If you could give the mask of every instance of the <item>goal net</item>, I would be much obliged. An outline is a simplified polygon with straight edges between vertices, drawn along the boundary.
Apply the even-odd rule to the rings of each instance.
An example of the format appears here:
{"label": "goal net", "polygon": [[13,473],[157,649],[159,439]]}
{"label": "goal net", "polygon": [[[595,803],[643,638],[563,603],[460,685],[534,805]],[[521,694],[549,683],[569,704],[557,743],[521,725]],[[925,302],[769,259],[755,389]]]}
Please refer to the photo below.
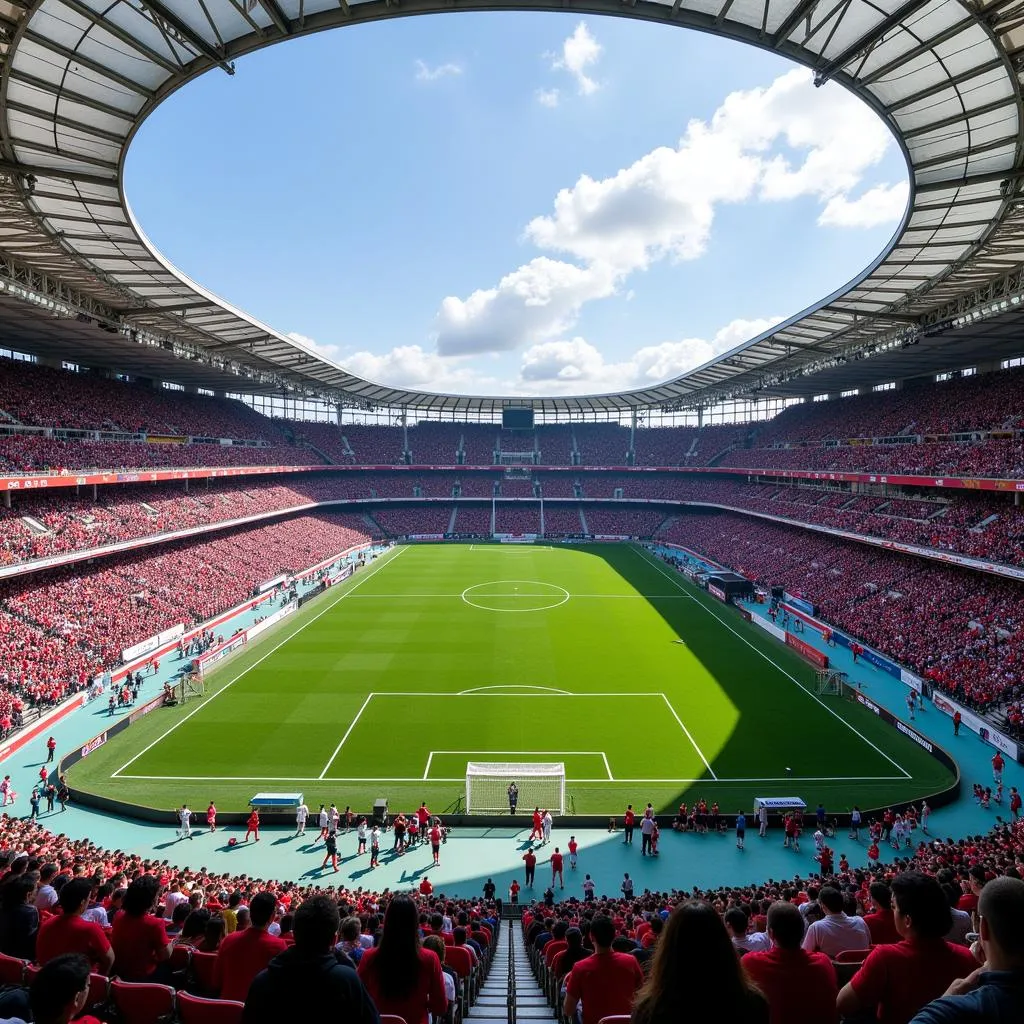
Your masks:
{"label": "goal net", "polygon": [[517,813],[532,813],[535,806],[555,814],[564,814],[565,802],[565,763],[468,762],[466,772],[466,810],[469,814],[510,811],[509,789],[514,782],[517,790]]}
{"label": "goal net", "polygon": [[842,694],[844,685],[847,679],[847,674],[836,670],[830,667],[817,670],[817,694],[822,695],[837,695]]}
{"label": "goal net", "polygon": [[205,685],[203,679],[197,675],[184,677],[176,688],[178,692],[177,695],[180,703],[186,703],[191,699],[196,697],[201,698],[205,696]]}

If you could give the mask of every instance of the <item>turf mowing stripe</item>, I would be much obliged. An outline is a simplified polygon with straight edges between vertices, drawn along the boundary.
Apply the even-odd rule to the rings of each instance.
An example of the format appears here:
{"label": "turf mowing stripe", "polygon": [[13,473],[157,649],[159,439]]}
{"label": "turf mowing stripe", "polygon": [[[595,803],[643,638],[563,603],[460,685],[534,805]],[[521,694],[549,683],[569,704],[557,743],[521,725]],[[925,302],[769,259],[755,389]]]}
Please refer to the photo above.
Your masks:
{"label": "turf mowing stripe", "polygon": [[671,714],[680,726],[684,733],[711,775],[713,779],[717,779],[717,776],[703,752],[674,708],[666,695],[663,692],[661,695]]}
{"label": "turf mowing stripe", "polygon": [[338,755],[365,710],[375,695],[372,691],[367,696],[349,725],[342,738],[335,749],[318,778],[322,780]]}
{"label": "turf mowing stripe", "polygon": [[[632,784],[723,784],[786,782],[878,782],[903,780],[903,776],[864,776],[842,777],[824,776],[820,777],[802,776],[770,777],[759,776],[747,778],[727,778],[719,777],[712,780],[705,777],[685,779],[618,778],[572,779],[572,783],[597,783],[610,781]],[[424,780],[420,777],[331,777],[324,779],[309,777],[237,776],[178,776],[156,775],[120,775],[121,780],[238,782],[245,781],[283,782],[404,782],[461,783],[465,781],[465,776]]]}
{"label": "turf mowing stripe", "polygon": [[864,742],[902,773],[903,778],[912,779],[911,775],[880,748],[866,737],[849,722],[832,709],[781,666],[768,654],[755,645],[704,603],[688,592],[684,584],[678,580],[678,573],[669,573],[647,549],[635,547],[633,550],[675,584],[677,588],[708,614],[717,620],[745,644],[759,655],[831,715],[841,722]]}
{"label": "turf mowing stripe", "polygon": [[355,589],[385,566],[393,561],[408,548],[399,547],[391,557],[383,556],[383,560],[373,569],[361,577],[355,584],[301,625],[209,697],[144,748],[111,775],[111,778],[121,777],[121,773],[211,702],[225,692],[239,680],[272,655],[279,649],[351,594]]}

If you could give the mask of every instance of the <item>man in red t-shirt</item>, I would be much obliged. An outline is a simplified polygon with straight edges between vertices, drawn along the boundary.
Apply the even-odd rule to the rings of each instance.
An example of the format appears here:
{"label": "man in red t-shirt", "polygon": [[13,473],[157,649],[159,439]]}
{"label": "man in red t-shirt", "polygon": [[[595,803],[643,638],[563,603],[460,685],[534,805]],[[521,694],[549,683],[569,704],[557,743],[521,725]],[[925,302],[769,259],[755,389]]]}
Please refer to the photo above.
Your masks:
{"label": "man in red t-shirt", "polygon": [[629,954],[612,952],[611,945],[615,937],[615,927],[612,919],[604,915],[597,915],[592,922],[590,934],[595,950],[594,954],[579,961],[574,965],[566,980],[566,994],[563,1007],[563,1014],[571,1020],[575,1019],[576,1009],[582,999],[583,1005],[583,1024],[598,1024],[604,1016],[630,1014],[635,993],[644,983],[644,974],[637,959]]}
{"label": "man in red t-shirt", "polygon": [[994,784],[998,785],[1001,782],[1005,763],[1001,753],[997,750],[991,760]]}
{"label": "man in red t-shirt", "polygon": [[864,915],[864,919],[870,932],[872,945],[902,942],[902,937],[896,927],[893,912],[891,908],[891,893],[889,887],[883,882],[873,882],[869,889],[872,908],[872,912]]}
{"label": "man in red t-shirt", "polygon": [[563,865],[563,856],[557,846],[550,858],[552,873],[552,888],[557,878],[561,888],[564,889]]}
{"label": "man in red t-shirt", "polygon": [[776,902],[769,909],[767,920],[768,934],[774,944],[769,951],[749,952],[743,957],[743,969],[768,1000],[771,1024],[834,1024],[838,1019],[836,1000],[838,989],[835,971],[828,956],[824,953],[804,951],[801,947],[804,930],[803,918],[798,907],[790,903]]}
{"label": "man in red t-shirt", "polygon": [[523,856],[522,859],[525,865],[525,886],[531,889],[533,885],[537,858],[531,847]]}
{"label": "man in red t-shirt", "polygon": [[906,872],[896,877],[891,885],[894,920],[903,941],[874,947],[851,981],[844,986],[837,999],[837,1008],[843,1017],[853,1017],[864,1011],[872,1011],[880,1024],[908,1024],[925,1005],[943,995],[953,981],[967,976],[980,966],[968,949],[946,942],[944,937],[952,927],[952,916],[944,893],[936,878],[916,872]]}
{"label": "man in red t-shirt", "polygon": [[250,927],[224,937],[218,949],[215,965],[215,981],[219,991],[220,998],[244,1002],[251,983],[258,973],[266,968],[272,958],[286,949],[287,945],[282,939],[270,935],[267,930],[276,910],[276,898],[270,892],[260,892],[252,899],[249,906],[250,918]]}
{"label": "man in red t-shirt", "polygon": [[633,834],[635,822],[635,815],[631,804],[629,804],[624,815],[624,844],[631,844],[633,839]]}
{"label": "man in red t-shirt", "polygon": [[92,887],[88,879],[73,879],[65,884],[60,893],[58,900],[62,913],[47,920],[39,930],[36,947],[36,961],[42,965],[63,954],[80,954],[88,960],[92,970],[106,975],[114,964],[114,952],[101,926],[91,921],[86,921],[82,916],[88,906]]}

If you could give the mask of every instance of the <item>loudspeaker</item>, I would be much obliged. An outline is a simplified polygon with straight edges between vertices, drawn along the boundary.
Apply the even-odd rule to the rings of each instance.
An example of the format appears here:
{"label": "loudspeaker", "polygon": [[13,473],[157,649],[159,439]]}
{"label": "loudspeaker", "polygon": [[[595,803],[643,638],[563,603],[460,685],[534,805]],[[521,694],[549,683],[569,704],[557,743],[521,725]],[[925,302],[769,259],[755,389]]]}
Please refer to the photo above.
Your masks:
{"label": "loudspeaker", "polygon": [[374,823],[380,825],[384,823],[387,818],[388,812],[388,802],[386,798],[380,798],[375,801],[373,811]]}

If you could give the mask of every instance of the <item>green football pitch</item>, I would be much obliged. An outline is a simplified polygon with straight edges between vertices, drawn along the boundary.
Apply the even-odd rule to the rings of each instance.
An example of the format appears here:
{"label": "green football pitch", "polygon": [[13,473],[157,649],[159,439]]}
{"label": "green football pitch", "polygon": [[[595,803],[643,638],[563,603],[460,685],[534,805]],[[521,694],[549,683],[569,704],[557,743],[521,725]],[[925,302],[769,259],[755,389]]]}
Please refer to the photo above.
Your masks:
{"label": "green football pitch", "polygon": [[568,812],[620,814],[627,802],[668,810],[702,796],[728,812],[751,807],[754,796],[798,796],[836,811],[858,804],[864,808],[930,794],[951,784],[950,774],[929,755],[858,704],[814,693],[814,671],[789,650],[670,570],[646,550],[632,545],[555,546],[454,544],[399,547],[285,620],[207,678],[205,699],[150,714],[73,767],[71,781],[77,788],[157,808],[216,801],[222,810],[241,809],[257,791],[302,791],[311,806],[330,801],[366,810],[377,797],[388,797],[392,811],[428,802],[434,810],[452,809],[465,792],[466,762],[564,762]]}

